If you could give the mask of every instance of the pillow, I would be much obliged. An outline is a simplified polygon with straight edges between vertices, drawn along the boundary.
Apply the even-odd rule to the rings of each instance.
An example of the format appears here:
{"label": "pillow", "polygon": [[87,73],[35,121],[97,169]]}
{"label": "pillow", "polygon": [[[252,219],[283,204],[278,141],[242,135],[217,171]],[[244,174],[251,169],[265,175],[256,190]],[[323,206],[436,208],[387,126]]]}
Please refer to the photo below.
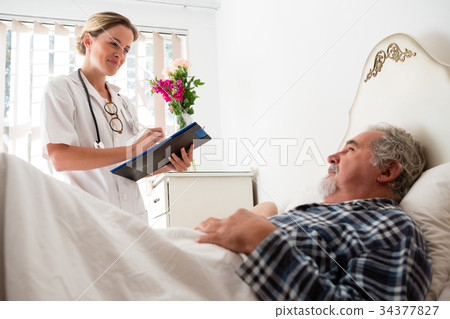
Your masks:
{"label": "pillow", "polygon": [[445,300],[449,301],[450,299],[450,281],[449,281],[443,285],[442,288],[439,293],[438,301],[445,301]]}
{"label": "pillow", "polygon": [[450,162],[432,168],[424,172],[412,187],[400,204],[403,210],[411,216],[421,228],[431,254],[433,276],[429,291],[425,300],[437,300],[441,291],[444,289],[443,285],[449,281],[450,273]]}

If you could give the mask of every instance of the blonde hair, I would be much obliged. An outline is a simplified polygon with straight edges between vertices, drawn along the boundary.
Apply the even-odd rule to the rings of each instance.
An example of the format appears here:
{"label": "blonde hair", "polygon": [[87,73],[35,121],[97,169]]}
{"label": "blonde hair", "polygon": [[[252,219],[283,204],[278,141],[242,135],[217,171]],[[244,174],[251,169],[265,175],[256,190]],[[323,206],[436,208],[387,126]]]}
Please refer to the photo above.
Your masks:
{"label": "blonde hair", "polygon": [[95,37],[96,37],[110,28],[118,25],[122,25],[130,29],[133,33],[133,41],[136,41],[139,35],[137,30],[135,26],[131,23],[129,19],[117,13],[113,12],[101,12],[93,15],[88,19],[83,27],[81,36],[77,38],[77,42],[76,47],[78,52],[82,55],[86,55],[86,48],[83,42],[84,35],[88,33]]}

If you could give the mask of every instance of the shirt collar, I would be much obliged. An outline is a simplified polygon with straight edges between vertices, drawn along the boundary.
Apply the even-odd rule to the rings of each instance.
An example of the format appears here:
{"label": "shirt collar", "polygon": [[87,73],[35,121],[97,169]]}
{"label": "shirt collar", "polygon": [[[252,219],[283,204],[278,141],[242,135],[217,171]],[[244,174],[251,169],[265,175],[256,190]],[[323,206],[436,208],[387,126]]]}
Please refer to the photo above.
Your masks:
{"label": "shirt collar", "polygon": [[120,92],[121,88],[118,86],[108,82],[106,82],[107,85],[110,91],[114,91],[113,92],[118,94]]}
{"label": "shirt collar", "polygon": [[118,99],[119,95],[120,87],[117,86],[108,82],[106,82],[106,84],[111,95],[111,99],[115,104],[119,106],[119,104],[120,104]]}
{"label": "shirt collar", "polygon": [[381,209],[385,210],[390,209],[401,209],[398,205],[394,200],[386,198],[372,198],[368,199],[358,199],[354,200],[328,204],[324,203],[313,203],[297,206],[294,210],[304,210],[310,207],[326,206],[327,207],[337,207],[351,209],[362,209],[360,208],[369,209]]}
{"label": "shirt collar", "polygon": [[[81,71],[81,75],[85,83],[88,90],[90,96],[99,100],[100,101],[105,100],[100,95],[90,83],[82,72]],[[115,85],[108,82],[106,82],[107,87],[111,94],[113,99],[114,99],[113,95],[116,96],[118,95],[121,88]],[[70,79],[78,85],[82,87],[83,87],[78,75],[78,70],[73,72],[69,75]]]}

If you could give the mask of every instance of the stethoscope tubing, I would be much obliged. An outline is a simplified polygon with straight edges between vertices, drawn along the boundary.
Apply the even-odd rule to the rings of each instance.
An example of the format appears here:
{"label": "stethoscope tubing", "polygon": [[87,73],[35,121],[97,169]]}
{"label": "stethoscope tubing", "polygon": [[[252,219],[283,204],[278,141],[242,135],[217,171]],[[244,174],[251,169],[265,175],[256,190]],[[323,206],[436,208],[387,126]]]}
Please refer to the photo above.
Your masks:
{"label": "stethoscope tubing", "polygon": [[[81,69],[78,69],[78,75],[81,82],[85,91],[88,103],[90,110],[94,123],[96,131],[97,138],[95,142],[94,143],[94,147],[97,148],[104,148],[104,146],[101,140],[98,125],[95,114],[94,113],[88,89],[82,77],[81,73]],[[130,119],[126,118],[128,117],[124,115],[122,108],[120,111],[124,117],[127,121],[127,124],[130,125],[134,133],[134,130],[138,131],[138,128],[135,123],[132,115],[128,108],[128,106],[125,102],[123,98],[118,93],[118,95],[122,100],[122,104],[129,115]],[[132,124],[129,123],[130,120]]]}
{"label": "stethoscope tubing", "polygon": [[100,134],[99,131],[98,126],[95,115],[93,109],[91,101],[87,87],[83,79],[82,80],[81,69],[78,69],[78,75],[81,82],[84,88],[87,98],[90,110],[94,123],[96,131],[97,139],[95,143],[95,145],[96,145],[100,146],[101,144]]}

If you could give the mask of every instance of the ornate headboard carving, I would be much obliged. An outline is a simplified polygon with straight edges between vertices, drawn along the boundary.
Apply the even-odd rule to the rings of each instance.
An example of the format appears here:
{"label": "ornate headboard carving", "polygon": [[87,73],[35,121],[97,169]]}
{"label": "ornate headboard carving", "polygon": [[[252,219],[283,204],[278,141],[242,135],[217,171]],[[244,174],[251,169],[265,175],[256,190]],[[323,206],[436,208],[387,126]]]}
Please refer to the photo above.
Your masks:
{"label": "ornate headboard carving", "polygon": [[376,77],[381,70],[387,58],[394,60],[396,62],[404,62],[406,58],[410,58],[416,55],[416,53],[409,50],[405,48],[405,52],[402,51],[396,43],[392,43],[388,46],[387,51],[381,50],[376,54],[375,59],[374,65],[372,69],[370,69],[364,82],[366,82],[372,77]]}
{"label": "ornate headboard carving", "polygon": [[[429,55],[417,41],[405,34],[394,34],[384,39],[377,44],[369,55],[363,70],[357,93],[353,104],[349,112],[349,125],[341,146],[342,147],[345,141],[362,131],[366,130],[369,125],[384,122],[403,127],[424,144],[428,159],[427,167],[432,167],[442,163],[450,161],[450,91],[450,66],[442,64]],[[383,68],[383,72],[374,78],[380,71],[387,57],[406,62],[393,64],[388,67]],[[404,52],[398,48],[407,48]],[[382,51],[387,48],[387,52]]]}

